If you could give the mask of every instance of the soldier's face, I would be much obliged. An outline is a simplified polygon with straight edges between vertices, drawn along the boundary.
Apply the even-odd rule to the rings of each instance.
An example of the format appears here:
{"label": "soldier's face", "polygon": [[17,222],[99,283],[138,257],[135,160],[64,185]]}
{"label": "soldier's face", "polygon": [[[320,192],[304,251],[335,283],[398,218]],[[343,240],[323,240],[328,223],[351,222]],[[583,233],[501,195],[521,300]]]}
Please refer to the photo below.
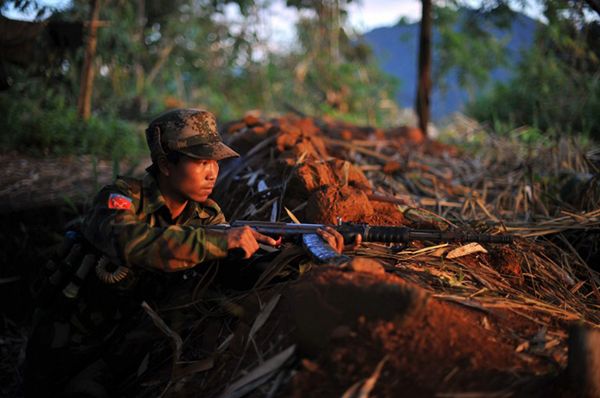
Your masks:
{"label": "soldier's face", "polygon": [[219,166],[217,160],[210,160],[194,159],[186,156],[182,156],[177,164],[172,165],[169,181],[170,180],[173,187],[177,191],[183,196],[187,198],[199,202],[205,202],[213,190],[219,171]]}

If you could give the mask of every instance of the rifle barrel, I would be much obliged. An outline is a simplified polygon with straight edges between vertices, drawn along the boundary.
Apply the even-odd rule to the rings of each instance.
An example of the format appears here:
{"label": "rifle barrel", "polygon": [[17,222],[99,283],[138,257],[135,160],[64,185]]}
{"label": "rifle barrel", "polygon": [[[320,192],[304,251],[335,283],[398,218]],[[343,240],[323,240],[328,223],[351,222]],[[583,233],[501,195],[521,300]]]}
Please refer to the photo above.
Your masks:
{"label": "rifle barrel", "polygon": [[[365,242],[399,243],[414,241],[450,242],[455,241],[487,243],[512,243],[513,239],[512,235],[499,235],[483,234],[454,231],[422,230],[396,226],[372,226],[365,224],[358,224],[344,223],[340,225],[329,225],[339,231],[347,241],[352,241],[357,234],[361,234]],[[327,224],[300,224],[275,222],[238,220],[232,223],[232,227],[248,226],[265,235],[282,236],[313,234],[320,228],[324,228]]]}

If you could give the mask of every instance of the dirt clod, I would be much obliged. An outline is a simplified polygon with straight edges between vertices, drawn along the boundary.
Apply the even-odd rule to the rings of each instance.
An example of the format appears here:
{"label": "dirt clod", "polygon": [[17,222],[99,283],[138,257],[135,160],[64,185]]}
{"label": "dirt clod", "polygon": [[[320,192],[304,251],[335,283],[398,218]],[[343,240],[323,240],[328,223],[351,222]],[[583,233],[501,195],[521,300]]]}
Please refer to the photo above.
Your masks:
{"label": "dirt clod", "polygon": [[521,266],[521,256],[513,249],[507,246],[501,246],[491,255],[493,267],[501,274],[508,276],[515,282],[519,284],[523,283],[523,278]]}
{"label": "dirt clod", "polygon": [[336,224],[339,217],[348,222],[360,222],[374,214],[373,208],[365,192],[362,190],[349,186],[338,187],[330,186],[324,186],[311,194],[308,200],[306,211],[306,218],[312,222],[334,224]]}

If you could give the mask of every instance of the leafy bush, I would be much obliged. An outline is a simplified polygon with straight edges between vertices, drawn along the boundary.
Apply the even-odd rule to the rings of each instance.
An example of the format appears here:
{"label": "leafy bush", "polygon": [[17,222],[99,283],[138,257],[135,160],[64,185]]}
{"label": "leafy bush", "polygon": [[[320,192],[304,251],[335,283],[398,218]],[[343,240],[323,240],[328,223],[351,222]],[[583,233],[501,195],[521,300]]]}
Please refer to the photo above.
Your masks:
{"label": "leafy bush", "polygon": [[600,139],[600,55],[600,22],[595,20],[589,21],[582,16],[575,20],[572,14],[549,8],[545,11],[550,24],[540,26],[537,34],[536,47],[523,56],[513,78],[508,82],[496,84],[490,91],[467,106],[467,113],[479,120],[487,122],[496,132],[505,133],[521,126],[530,126],[549,135],[580,134],[596,139]]}
{"label": "leafy bush", "polygon": [[75,108],[64,103],[61,96],[56,96],[55,100],[44,103],[44,108],[40,107],[40,101],[35,99],[18,98],[5,94],[0,94],[0,107],[5,111],[4,117],[0,119],[0,142],[4,151],[13,150],[34,155],[54,155],[91,154],[99,157],[116,159],[131,158],[137,158],[143,155],[146,149],[141,127],[129,122],[121,120],[111,115],[94,115],[86,123],[79,119]]}
{"label": "leafy bush", "polygon": [[528,125],[540,130],[554,134],[565,133],[580,133],[600,139],[600,85],[599,76],[579,75],[561,65],[559,60],[551,58],[540,58],[534,53],[524,59],[514,79],[506,83],[497,84],[490,92],[467,106],[467,113],[479,120],[487,121],[498,132],[507,132],[519,126]]}

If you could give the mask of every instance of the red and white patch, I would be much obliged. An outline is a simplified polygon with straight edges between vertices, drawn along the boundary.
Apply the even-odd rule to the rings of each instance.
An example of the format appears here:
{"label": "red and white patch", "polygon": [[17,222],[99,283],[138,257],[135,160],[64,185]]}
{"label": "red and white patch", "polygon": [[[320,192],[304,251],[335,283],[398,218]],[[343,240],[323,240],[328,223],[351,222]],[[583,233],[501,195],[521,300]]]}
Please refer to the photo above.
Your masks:
{"label": "red and white patch", "polygon": [[116,193],[111,193],[108,200],[108,208],[112,209],[123,210],[127,210],[131,208],[132,204],[132,199],[126,196]]}

